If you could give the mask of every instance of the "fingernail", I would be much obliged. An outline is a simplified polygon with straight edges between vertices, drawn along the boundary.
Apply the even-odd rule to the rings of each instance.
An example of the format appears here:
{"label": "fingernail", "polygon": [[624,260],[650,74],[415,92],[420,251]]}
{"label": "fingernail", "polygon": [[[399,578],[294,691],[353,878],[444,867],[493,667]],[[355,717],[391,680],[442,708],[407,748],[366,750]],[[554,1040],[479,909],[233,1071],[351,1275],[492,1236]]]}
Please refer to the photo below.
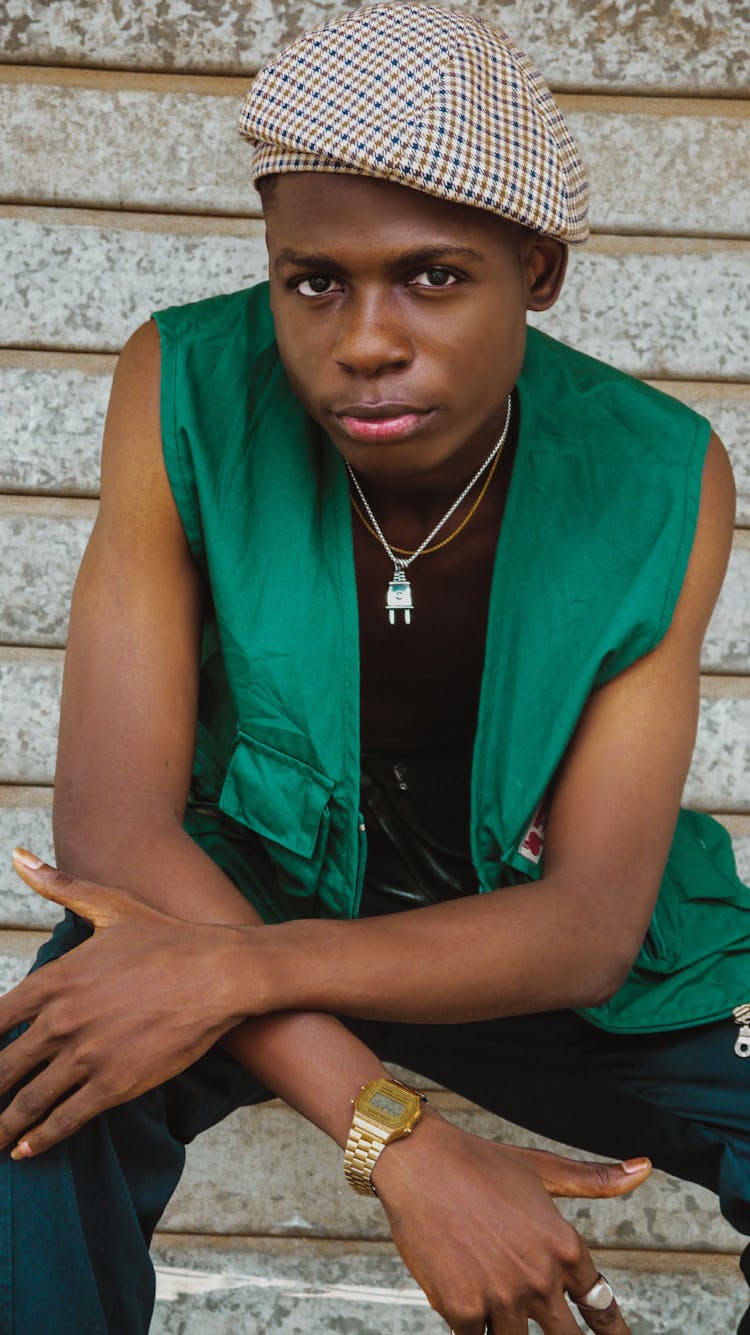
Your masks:
{"label": "fingernail", "polygon": [[622,1167],[625,1173],[631,1174],[635,1174],[642,1171],[645,1167],[650,1166],[650,1161],[647,1157],[643,1157],[622,1162]]}
{"label": "fingernail", "polygon": [[32,1150],[27,1140],[22,1140],[13,1150],[10,1157],[17,1162],[32,1155]]}
{"label": "fingernail", "polygon": [[44,865],[43,861],[34,854],[24,848],[18,847],[13,850],[13,856],[14,860],[31,869],[35,870],[40,868]]}

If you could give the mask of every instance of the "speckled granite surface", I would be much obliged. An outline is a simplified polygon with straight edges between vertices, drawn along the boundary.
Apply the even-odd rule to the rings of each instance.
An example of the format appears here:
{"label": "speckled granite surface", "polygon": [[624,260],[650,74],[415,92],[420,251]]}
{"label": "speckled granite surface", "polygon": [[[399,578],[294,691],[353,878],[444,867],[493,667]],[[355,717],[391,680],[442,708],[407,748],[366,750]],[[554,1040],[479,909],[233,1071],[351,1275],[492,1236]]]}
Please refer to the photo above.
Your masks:
{"label": "speckled granite surface", "polygon": [[[742,9],[728,0],[637,0],[610,0],[604,5],[583,0],[489,0],[481,5],[482,14],[506,28],[556,87],[639,91],[723,93],[741,90],[746,76],[746,48],[743,40]],[[5,0],[0,40],[6,59],[51,64],[67,62],[83,65],[238,73],[250,72],[287,42],[346,8],[334,0],[163,0],[121,0],[115,5],[93,0]],[[476,0],[454,0],[455,8],[477,8]]]}
{"label": "speckled granite surface", "polygon": [[[307,1335],[446,1335],[445,1323],[427,1307],[392,1248],[385,1244],[275,1243],[271,1240],[179,1241],[173,1238],[160,1238],[155,1249],[159,1293],[152,1335]],[[619,1253],[602,1253],[596,1258],[615,1288],[634,1335],[731,1335],[744,1308],[746,1289],[731,1258],[657,1257],[631,1258]]]}

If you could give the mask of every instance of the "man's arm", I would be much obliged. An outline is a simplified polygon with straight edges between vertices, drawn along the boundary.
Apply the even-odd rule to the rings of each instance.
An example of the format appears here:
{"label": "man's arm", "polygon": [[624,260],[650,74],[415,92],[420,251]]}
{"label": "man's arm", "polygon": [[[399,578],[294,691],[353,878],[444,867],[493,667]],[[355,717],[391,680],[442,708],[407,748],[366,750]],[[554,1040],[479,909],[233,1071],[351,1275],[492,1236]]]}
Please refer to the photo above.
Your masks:
{"label": "man's arm", "polygon": [[[229,879],[181,828],[193,761],[200,652],[201,584],[185,538],[164,467],[160,430],[160,348],[157,328],[151,321],[132,336],[117,365],[103,442],[101,500],[97,522],[78,575],[70,616],[55,785],[54,830],[57,860],[70,874],[131,890],[156,908],[187,921],[255,926],[262,920]],[[251,1021],[225,1040],[229,1049],[265,1083],[343,1143],[347,1139],[351,1095],[365,1081],[387,1073],[379,1060],[332,1016],[285,1015]],[[328,1067],[325,1093],[314,1072]]]}

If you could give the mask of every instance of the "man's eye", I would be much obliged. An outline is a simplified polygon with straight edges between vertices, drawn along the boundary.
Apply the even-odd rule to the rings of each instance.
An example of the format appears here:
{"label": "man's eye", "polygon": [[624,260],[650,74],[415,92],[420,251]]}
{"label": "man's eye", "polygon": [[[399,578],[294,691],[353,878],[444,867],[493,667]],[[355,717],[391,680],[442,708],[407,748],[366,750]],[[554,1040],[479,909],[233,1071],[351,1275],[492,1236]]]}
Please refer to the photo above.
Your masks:
{"label": "man's eye", "polygon": [[334,280],[324,275],[314,275],[296,284],[296,289],[298,293],[304,297],[312,297],[326,295],[332,291],[336,290]]}
{"label": "man's eye", "polygon": [[434,288],[439,287],[446,287],[456,285],[458,281],[456,275],[449,270],[444,268],[435,267],[423,271],[411,281],[415,284]]}

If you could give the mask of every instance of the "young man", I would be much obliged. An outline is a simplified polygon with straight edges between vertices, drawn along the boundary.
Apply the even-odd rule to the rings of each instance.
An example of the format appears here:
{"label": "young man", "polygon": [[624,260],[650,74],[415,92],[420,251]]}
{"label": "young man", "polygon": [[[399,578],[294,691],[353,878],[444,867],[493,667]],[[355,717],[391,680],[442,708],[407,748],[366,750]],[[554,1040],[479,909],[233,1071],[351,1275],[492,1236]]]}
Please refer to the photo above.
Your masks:
{"label": "young man", "polygon": [[[727,837],[709,818],[678,810],[697,722],[700,645],[728,562],[735,499],[727,455],[707,424],[677,403],[526,328],[526,311],[550,308],[562,288],[568,245],[586,238],[586,186],[571,138],[537,72],[501,32],[465,14],[415,4],[362,10],[302,39],[259,75],[241,112],[267,214],[270,285],[160,313],[130,339],[118,364],[104,442],[101,512],[75,588],[66,671],[54,819],[60,874],[20,851],[15,866],[32,887],[72,909],[41,955],[45,963],[0,1004],[1,1028],[33,1022],[4,1049],[0,1089],[14,1091],[0,1122],[5,1172],[18,1178],[11,1215],[14,1269],[9,1330],[145,1331],[154,1295],[147,1241],[181,1172],[184,1141],[237,1106],[276,1091],[339,1142],[355,1190],[377,1190],[406,1263],[456,1335],[518,1335],[532,1316],[547,1335],[575,1335],[569,1295],[592,1331],[628,1332],[611,1290],[549,1194],[616,1195],[642,1182],[654,1162],[719,1191],[727,1218],[750,1233],[749,1065],[736,1055],[733,1012],[749,1001],[750,897],[736,878]],[[527,1126],[629,1162],[597,1168],[478,1141],[452,1127],[387,1074],[384,1058],[416,1068]]]}

